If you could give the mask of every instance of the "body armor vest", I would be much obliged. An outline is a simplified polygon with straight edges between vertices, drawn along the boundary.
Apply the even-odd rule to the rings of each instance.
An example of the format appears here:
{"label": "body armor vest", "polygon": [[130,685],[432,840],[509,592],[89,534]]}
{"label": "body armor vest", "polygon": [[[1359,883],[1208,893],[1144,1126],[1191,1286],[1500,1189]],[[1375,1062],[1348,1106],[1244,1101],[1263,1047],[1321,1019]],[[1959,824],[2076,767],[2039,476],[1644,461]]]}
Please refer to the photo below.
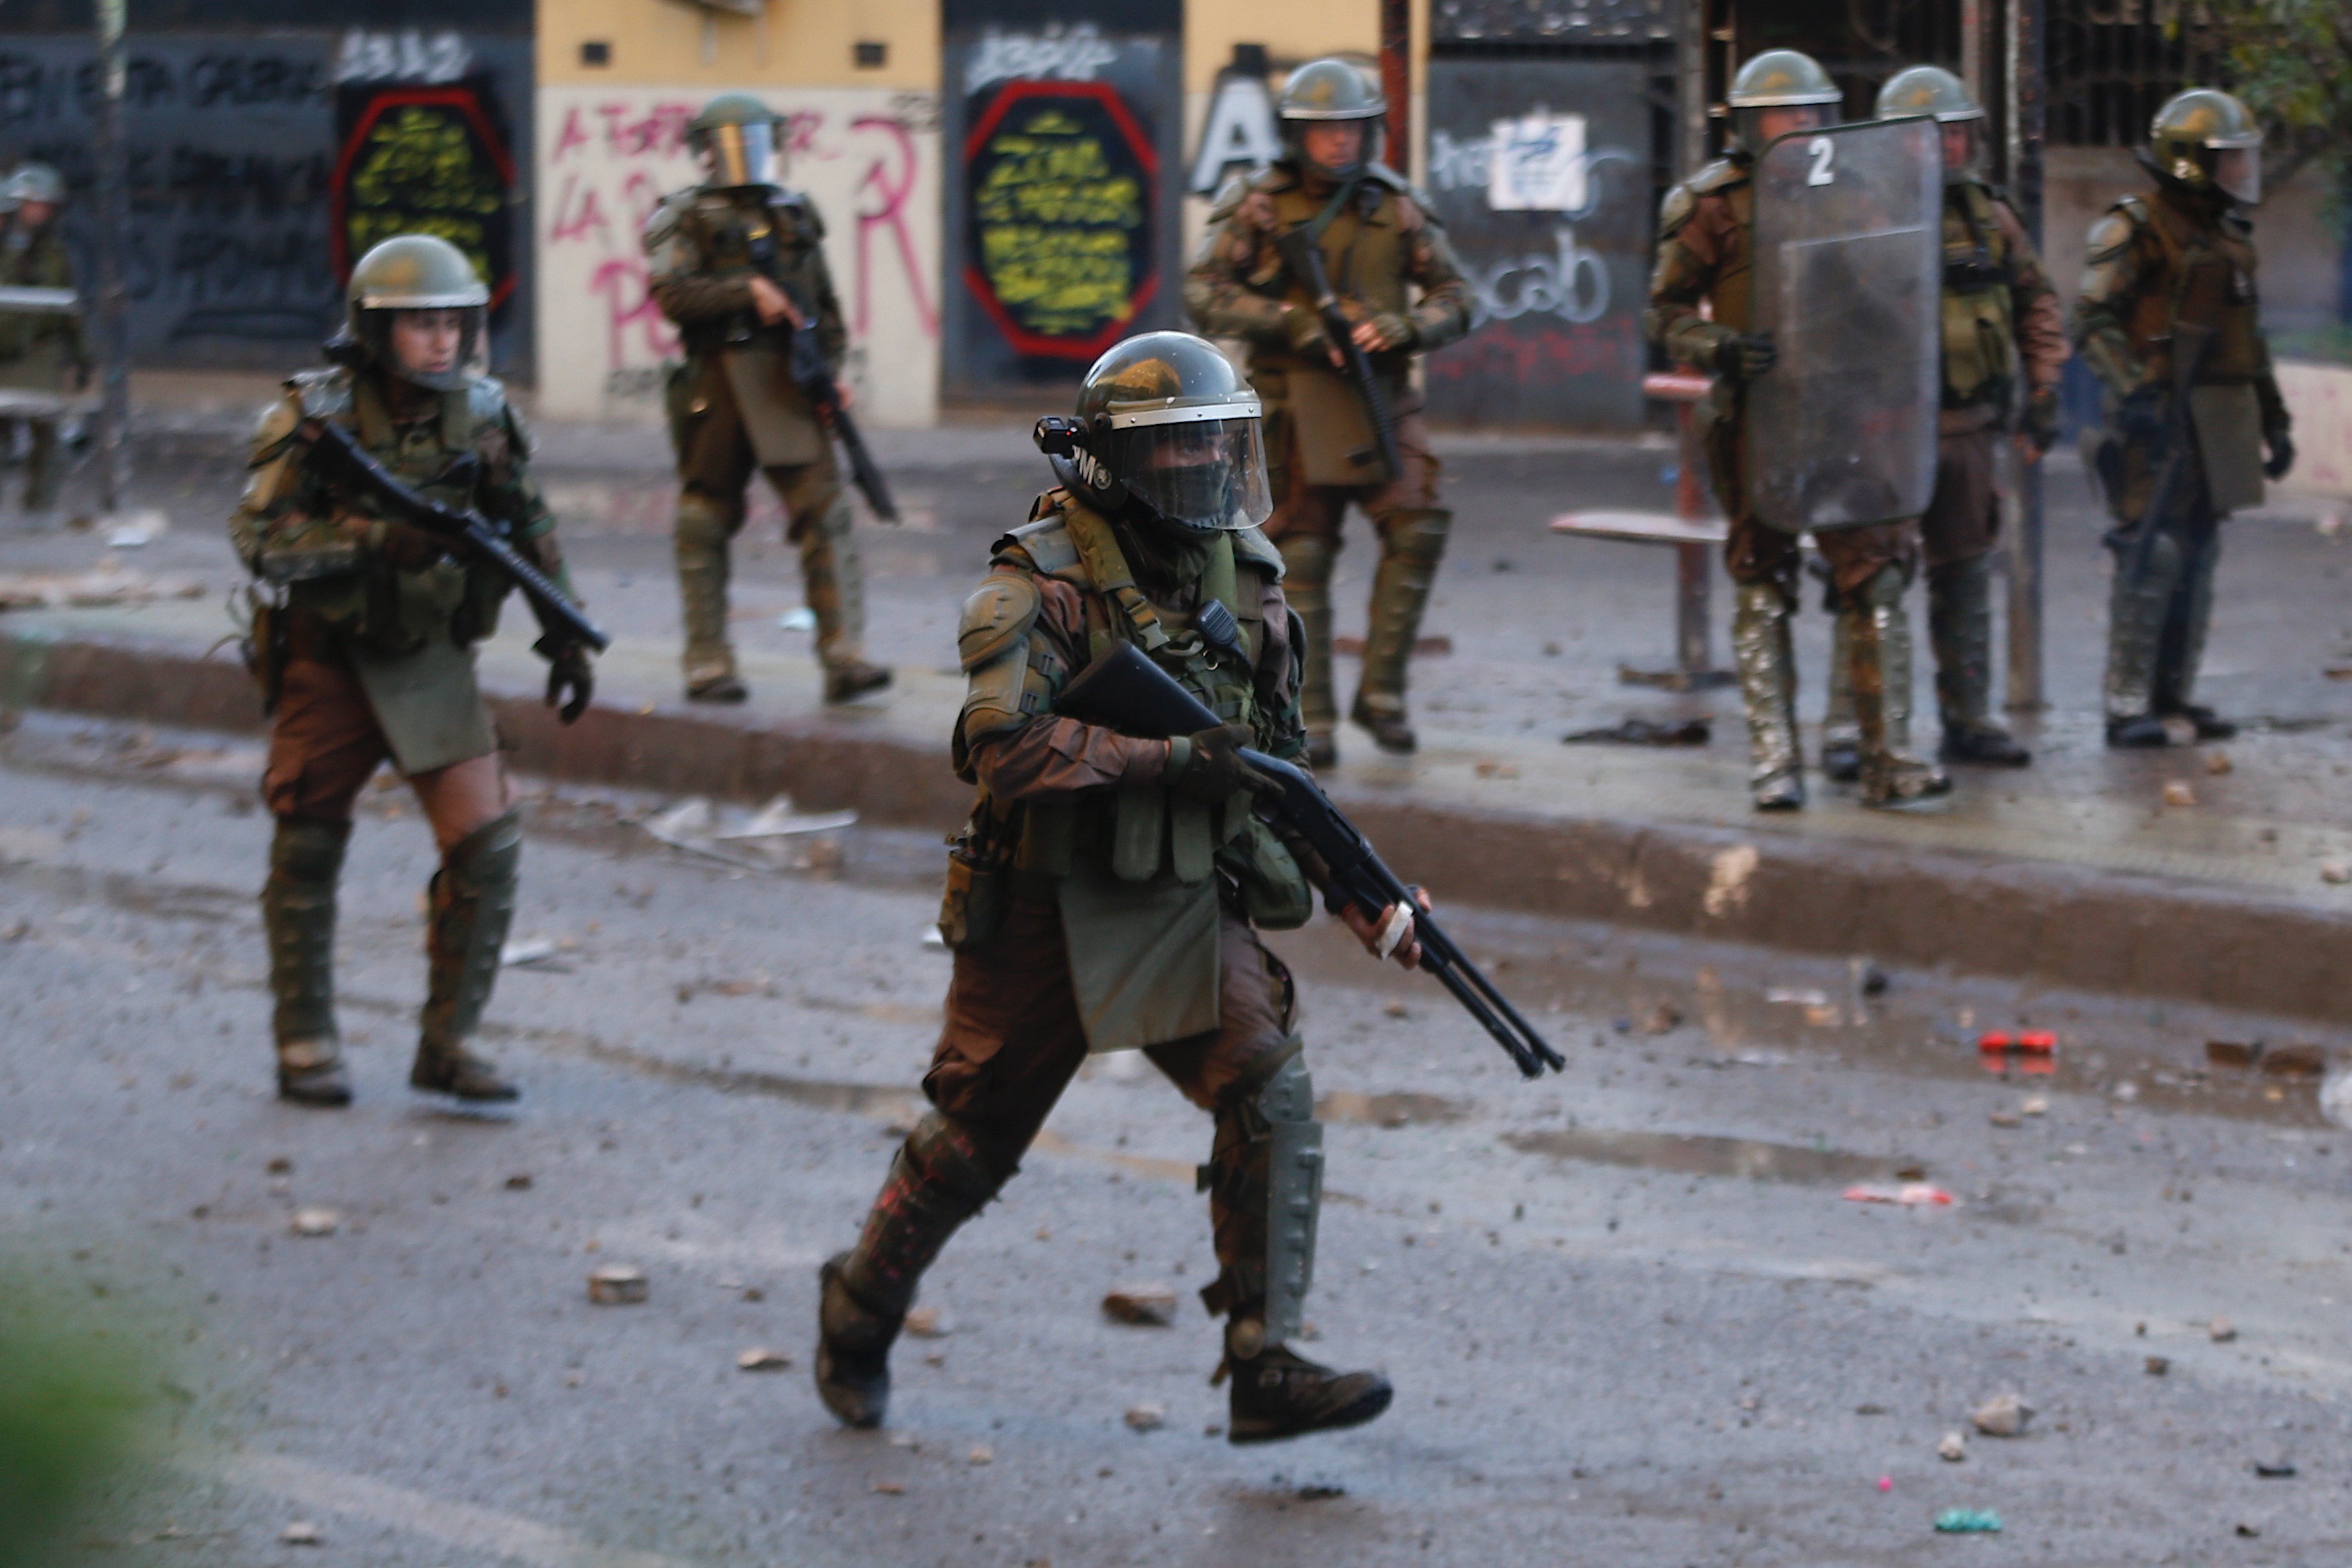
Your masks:
{"label": "body armor vest", "polygon": [[[1358,178],[1349,196],[1325,226],[1318,241],[1326,276],[1338,296],[1376,313],[1408,314],[1412,309],[1406,276],[1411,258],[1406,233],[1400,217],[1400,194],[1377,176]],[[1259,269],[1248,280],[1255,289],[1303,310],[1313,310],[1317,303],[1305,279],[1292,278],[1269,243],[1261,256]],[[1284,188],[1267,192],[1280,233],[1320,219],[1331,197],[1310,195],[1303,182],[1295,179]],[[1328,361],[1306,361],[1286,349],[1263,344],[1253,349],[1252,369],[1330,368]],[[1404,375],[1410,354],[1388,352],[1372,358],[1382,374]]]}
{"label": "body armor vest", "polygon": [[2221,214],[2208,217],[2189,213],[2160,192],[2151,200],[2135,199],[2127,205],[2157,243],[2164,262],[2161,279],[2137,299],[2127,323],[2134,347],[2159,381],[2170,379],[2169,342],[2175,321],[2187,321],[2213,329],[2215,335],[2200,365],[2197,380],[2200,384],[2249,384],[2265,371],[2267,361],[2258,325],[2255,250],[2242,223]]}
{"label": "body armor vest", "polygon": [[1952,408],[2009,401],[2018,375],[2010,244],[1997,220],[1991,193],[1974,181],[1948,187],[1943,210],[1943,283],[1941,298],[1943,406]]}

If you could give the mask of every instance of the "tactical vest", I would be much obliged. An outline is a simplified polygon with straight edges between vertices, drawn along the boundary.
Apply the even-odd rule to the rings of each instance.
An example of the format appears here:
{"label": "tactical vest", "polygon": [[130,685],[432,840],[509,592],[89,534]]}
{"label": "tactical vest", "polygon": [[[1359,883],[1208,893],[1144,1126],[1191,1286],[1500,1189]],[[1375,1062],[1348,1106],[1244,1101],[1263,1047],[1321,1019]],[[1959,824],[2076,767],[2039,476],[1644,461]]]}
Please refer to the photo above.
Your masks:
{"label": "tactical vest", "polygon": [[[1412,309],[1408,288],[1409,247],[1400,215],[1400,195],[1379,178],[1368,175],[1357,181],[1350,196],[1325,226],[1318,244],[1327,278],[1338,297],[1357,301],[1373,312],[1404,315]],[[1278,233],[1318,221],[1331,198],[1311,195],[1295,177],[1286,187],[1265,192],[1272,203]],[[1290,277],[1269,244],[1251,284],[1269,293],[1278,285],[1278,298],[1286,304],[1311,310],[1317,306],[1307,279]],[[1307,362],[1286,349],[1262,345],[1252,350],[1253,367],[1329,369],[1328,362]],[[1386,371],[1388,359],[1397,360],[1399,375],[1410,356],[1382,353],[1374,363]]]}
{"label": "tactical vest", "polygon": [[[796,197],[778,188],[770,199],[754,204],[702,195],[687,202],[680,221],[701,254],[703,272],[720,277],[766,273],[790,285],[804,305],[814,307],[816,296],[810,280],[799,276],[812,250],[821,242],[822,229],[811,210]],[[701,358],[720,353],[740,324],[722,318],[689,322],[678,329],[687,353]],[[758,252],[772,246],[769,266],[761,267]]]}
{"label": "tactical vest", "polygon": [[1726,204],[1734,221],[1725,253],[1718,259],[1714,278],[1706,294],[1711,321],[1743,334],[1753,327],[1754,193],[1745,163],[1725,160],[1700,171],[1684,186],[1693,198],[1716,195]]}
{"label": "tactical vest", "polygon": [[2155,241],[2162,259],[2161,279],[2137,299],[2127,323],[2133,344],[2158,377],[2169,380],[2169,342],[2175,321],[2185,321],[2211,328],[2215,333],[2199,367],[2199,384],[2249,384],[2263,373],[2268,361],[2259,330],[2255,254],[2247,225],[2225,214],[2205,222],[2159,193],[2153,201],[2135,196],[2119,204]]}
{"label": "tactical vest", "polygon": [[2012,294],[2012,255],[2009,239],[1998,222],[1991,192],[1972,181],[1948,188],[1943,209],[1943,286],[1941,299],[1943,406],[1954,408],[2009,401],[2019,374]]}
{"label": "tactical vest", "polygon": [[[319,516],[290,534],[273,534],[260,553],[264,576],[288,584],[289,607],[311,614],[356,638],[368,651],[386,658],[414,652],[437,635],[466,647],[493,635],[501,602],[510,585],[500,573],[444,558],[421,570],[402,570],[353,547],[329,518]],[[478,379],[467,389],[438,394],[438,417],[395,424],[375,375],[339,370],[299,375],[289,384],[306,416],[331,419],[355,430],[362,445],[396,477],[430,498],[461,509],[476,505],[479,467],[451,477],[450,463],[505,432],[503,392],[495,383]]]}

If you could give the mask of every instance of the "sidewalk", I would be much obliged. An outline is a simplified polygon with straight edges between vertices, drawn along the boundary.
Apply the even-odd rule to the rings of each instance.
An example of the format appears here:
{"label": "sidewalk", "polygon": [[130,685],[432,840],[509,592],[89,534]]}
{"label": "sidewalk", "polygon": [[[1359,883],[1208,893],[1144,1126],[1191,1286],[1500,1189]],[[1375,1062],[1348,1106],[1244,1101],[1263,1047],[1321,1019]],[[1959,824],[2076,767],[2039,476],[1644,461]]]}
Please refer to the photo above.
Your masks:
{"label": "sidewalk", "polygon": [[[2024,773],[1964,772],[1950,801],[1900,815],[1864,812],[1847,790],[1819,786],[1806,814],[1764,819],[1747,808],[1737,694],[1668,695],[1617,683],[1619,663],[1661,664],[1671,647],[1671,563],[1664,552],[1549,536],[1543,522],[1566,507],[1665,507],[1664,447],[1459,437],[1440,442],[1458,528],[1425,631],[1452,644],[1415,668],[1422,753],[1384,759],[1350,730],[1330,786],[1396,867],[1445,898],[1841,954],[2333,1019],[2352,1018],[2338,976],[2352,959],[2352,888],[2323,880],[2322,868],[2352,869],[2352,641],[2339,584],[2352,542],[2315,523],[2328,509],[2295,502],[2231,521],[2204,698],[2250,727],[2228,746],[2111,754],[2101,744],[2096,703],[2105,595],[2095,516],[2070,464],[2050,479],[2049,711],[2024,724],[2038,763]],[[516,608],[483,663],[525,767],[677,790],[760,796],[782,789],[811,808],[854,805],[875,820],[951,826],[968,795],[946,772],[944,738],[961,693],[951,654],[956,610],[994,534],[1021,521],[1045,472],[1019,428],[980,426],[877,435],[908,525],[860,531],[873,580],[870,644],[901,676],[887,702],[821,711],[807,634],[778,624],[799,602],[793,558],[762,497],[738,552],[734,617],[753,702],[730,712],[678,700],[667,483],[658,433],[546,430],[541,465],[583,593],[617,642],[601,666],[598,712],[567,731],[540,710],[526,614]],[[221,602],[239,575],[218,531],[238,477],[235,445],[185,425],[142,440],[138,504],[166,507],[174,530],[121,563],[206,584],[196,600],[0,614],[0,706],[41,705],[251,729],[258,715],[229,654],[201,657],[229,630]],[[1712,744],[1674,751],[1559,743],[1560,734],[1631,717],[1710,720]],[[90,534],[22,535],[0,519],[0,574],[89,570],[103,552]],[[1372,552],[1360,526],[1340,570],[1341,635],[1359,634]],[[1818,717],[1827,622],[1810,606],[1801,621],[1801,710]],[[1918,700],[1933,713],[1923,626]],[[2166,785],[2188,785],[2195,805],[2165,805]],[[1717,657],[1729,605],[1717,581]]]}

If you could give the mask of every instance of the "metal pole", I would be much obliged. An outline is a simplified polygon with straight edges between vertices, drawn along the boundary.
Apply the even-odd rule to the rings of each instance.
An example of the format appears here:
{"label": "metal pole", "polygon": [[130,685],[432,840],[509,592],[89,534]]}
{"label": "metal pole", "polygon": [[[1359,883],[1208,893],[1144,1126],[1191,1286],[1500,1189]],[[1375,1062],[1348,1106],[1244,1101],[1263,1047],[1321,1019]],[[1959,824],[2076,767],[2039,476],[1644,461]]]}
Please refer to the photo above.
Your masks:
{"label": "metal pole", "polygon": [[98,260],[100,281],[98,318],[102,398],[101,500],[104,512],[120,511],[130,485],[127,273],[130,215],[124,109],[127,72],[125,36],[127,0],[97,0],[98,47],[101,85],[97,130]]}
{"label": "metal pole", "polygon": [[1386,127],[1386,158],[1395,168],[1409,174],[1412,166],[1412,144],[1411,139],[1412,47],[1412,0],[1380,0],[1381,68],[1382,91],[1388,102]]}
{"label": "metal pole", "polygon": [[1683,0],[1677,22],[1675,44],[1677,65],[1675,132],[1677,142],[1672,163],[1678,177],[1688,177],[1706,161],[1707,146],[1708,72],[1707,0]]}
{"label": "metal pole", "polygon": [[[2043,156],[2046,108],[2044,65],[2046,0],[2007,0],[2006,142],[2010,188],[2024,225],[2038,251],[2043,247]],[[2043,674],[2044,549],[2043,475],[2039,463],[2016,464],[2017,526],[2009,551],[2009,604],[2007,649],[2007,706],[2032,710],[2045,706]]]}

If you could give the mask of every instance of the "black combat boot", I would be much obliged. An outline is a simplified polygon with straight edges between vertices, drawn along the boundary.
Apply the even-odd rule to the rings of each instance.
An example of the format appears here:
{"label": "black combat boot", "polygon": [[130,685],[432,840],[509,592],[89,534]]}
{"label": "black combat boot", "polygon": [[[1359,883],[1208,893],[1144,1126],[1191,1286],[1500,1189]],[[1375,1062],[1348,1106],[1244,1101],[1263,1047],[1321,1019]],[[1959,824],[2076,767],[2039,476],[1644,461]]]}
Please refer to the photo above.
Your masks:
{"label": "black combat boot", "polygon": [[2182,718],[2193,726],[2196,739],[2200,741],[2216,741],[2234,738],[2240,732],[2238,724],[2219,716],[2212,708],[2192,704],[2186,704],[2167,710],[2164,716]]}
{"label": "black combat boot", "polygon": [[466,837],[449,849],[430,885],[429,990],[423,1014],[420,1043],[409,1079],[413,1088],[476,1101],[508,1101],[519,1098],[519,1089],[467,1047],[493,989],[514,907],[520,846],[520,811],[510,810]]}
{"label": "black combat boot", "polygon": [[2116,749],[2158,749],[2169,745],[2169,737],[2163,721],[2153,714],[2143,714],[2136,716],[2106,719],[2105,733],[2106,746]]}
{"label": "black combat boot", "polygon": [[986,1202],[1011,1173],[1012,1161],[996,1157],[969,1129],[933,1110],[908,1134],[870,1210],[857,1245],[822,1265],[818,1342],[814,1363],[815,1386],[825,1407],[845,1425],[861,1429],[879,1426],[886,1416],[890,1385],[887,1357],[923,1274],[957,1227]]}
{"label": "black combat boot", "polygon": [[1228,1441],[1236,1445],[1265,1443],[1365,1424],[1381,1415],[1391,1404],[1394,1389],[1384,1376],[1370,1371],[1340,1373],[1301,1357],[1281,1343],[1266,1343],[1263,1323],[1255,1318],[1240,1318],[1228,1325],[1225,1360],[1220,1374],[1231,1376]]}

